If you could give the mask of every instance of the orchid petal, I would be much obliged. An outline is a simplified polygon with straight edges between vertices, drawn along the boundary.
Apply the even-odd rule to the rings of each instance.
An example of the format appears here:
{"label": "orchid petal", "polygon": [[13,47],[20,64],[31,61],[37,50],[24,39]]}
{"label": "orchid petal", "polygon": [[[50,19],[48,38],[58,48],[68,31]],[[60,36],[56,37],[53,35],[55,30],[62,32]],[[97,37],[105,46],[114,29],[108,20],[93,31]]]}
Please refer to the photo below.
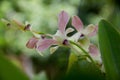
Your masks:
{"label": "orchid petal", "polygon": [[74,31],[74,29],[72,28],[67,28],[66,31],[66,35]]}
{"label": "orchid petal", "polygon": [[59,29],[63,35],[65,33],[65,29],[67,24],[69,20],[69,15],[64,11],[63,11],[59,14],[58,21]]}
{"label": "orchid petal", "polygon": [[99,53],[99,52],[96,46],[92,44],[90,44],[89,48],[89,52],[94,56],[98,55]]}
{"label": "orchid petal", "polygon": [[39,40],[37,43],[37,45],[36,49],[41,52],[53,45],[56,45],[57,43],[55,40],[51,39],[41,39],[43,40]]}
{"label": "orchid petal", "polygon": [[71,40],[75,42],[79,42],[78,41],[80,37],[80,34],[82,33],[78,32],[76,33],[70,37],[69,36],[69,40]]}
{"label": "orchid petal", "polygon": [[72,26],[74,26],[77,31],[81,31],[83,28],[83,24],[81,20],[78,16],[74,16],[72,19]]}
{"label": "orchid petal", "polygon": [[27,42],[26,46],[31,49],[33,49],[36,45],[37,41],[38,43],[38,38],[34,37],[33,37]]}
{"label": "orchid petal", "polygon": [[56,47],[52,47],[51,46],[50,51],[51,54],[55,52],[59,47],[60,46],[54,46]]}
{"label": "orchid petal", "polygon": [[85,28],[84,33],[85,34],[90,37],[95,36],[98,30],[98,27],[92,24],[89,25]]}
{"label": "orchid petal", "polygon": [[54,34],[53,39],[60,42],[61,41],[65,38],[65,34],[64,36],[58,29],[57,32]]}
{"label": "orchid petal", "polygon": [[100,53],[98,49],[95,45],[91,44],[90,43],[89,50],[90,54],[93,59],[97,61],[102,62],[100,55]]}

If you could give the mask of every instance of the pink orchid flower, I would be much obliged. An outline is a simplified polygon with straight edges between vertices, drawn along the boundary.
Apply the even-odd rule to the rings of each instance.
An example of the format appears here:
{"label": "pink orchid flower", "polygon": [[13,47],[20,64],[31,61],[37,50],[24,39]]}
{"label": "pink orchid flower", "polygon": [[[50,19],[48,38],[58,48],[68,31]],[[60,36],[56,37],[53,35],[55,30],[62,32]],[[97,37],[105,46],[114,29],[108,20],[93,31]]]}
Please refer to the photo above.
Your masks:
{"label": "pink orchid flower", "polygon": [[58,29],[55,35],[51,36],[53,37],[51,38],[40,39],[36,44],[36,49],[41,52],[53,45],[64,45],[68,44],[67,38],[66,34],[71,31],[70,30],[69,28],[69,30],[65,30],[66,28],[66,26],[69,20],[69,18],[68,14],[64,11],[63,11],[59,14],[58,19]]}
{"label": "pink orchid flower", "polygon": [[[95,45],[91,45],[89,38],[90,37],[95,36],[98,30],[98,27],[92,24],[88,25],[85,29],[81,20],[78,16],[73,16],[72,21],[72,26],[74,26],[74,27],[77,31],[78,32],[74,34],[71,38],[71,40],[72,40],[76,42],[81,46],[84,48],[82,49],[86,49],[84,50],[89,51],[90,55],[90,56],[96,58],[93,56],[97,56],[96,55],[98,56],[99,53],[98,52],[97,46],[96,48]],[[100,56],[98,59],[100,60]]]}
{"label": "pink orchid flower", "polygon": [[78,32],[71,37],[73,41],[74,40],[76,42],[80,39],[81,39],[86,36],[88,37],[92,37],[92,36],[96,35],[96,33],[98,29],[98,27],[93,25],[93,24],[88,25],[84,30],[84,26],[81,20],[78,16],[73,16],[72,21],[72,26],[74,26],[74,27],[77,31]]}

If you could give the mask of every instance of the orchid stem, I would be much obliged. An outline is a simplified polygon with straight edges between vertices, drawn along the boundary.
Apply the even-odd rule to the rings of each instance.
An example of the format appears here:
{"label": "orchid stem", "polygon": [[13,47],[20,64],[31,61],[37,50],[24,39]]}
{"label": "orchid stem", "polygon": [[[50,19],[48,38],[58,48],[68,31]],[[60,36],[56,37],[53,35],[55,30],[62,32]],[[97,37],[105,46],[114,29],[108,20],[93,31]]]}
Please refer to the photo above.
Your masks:
{"label": "orchid stem", "polygon": [[95,63],[91,56],[87,53],[89,52],[87,52],[79,45],[72,41],[69,42],[72,44],[73,44],[82,50],[91,61],[91,62]]}

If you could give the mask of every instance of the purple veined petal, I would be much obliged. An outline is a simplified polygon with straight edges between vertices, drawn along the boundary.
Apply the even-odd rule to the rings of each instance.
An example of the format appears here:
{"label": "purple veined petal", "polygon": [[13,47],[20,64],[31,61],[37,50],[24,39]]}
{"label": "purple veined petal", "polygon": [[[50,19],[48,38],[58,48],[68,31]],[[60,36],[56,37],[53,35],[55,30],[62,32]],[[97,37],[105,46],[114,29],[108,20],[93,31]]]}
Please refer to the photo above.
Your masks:
{"label": "purple veined petal", "polygon": [[89,49],[90,55],[94,57],[96,57],[100,54],[98,49],[94,44],[90,44]]}
{"label": "purple veined petal", "polygon": [[39,40],[37,43],[36,49],[41,52],[53,45],[56,45],[57,43],[58,42],[52,39],[41,39],[43,40]]}
{"label": "purple veined petal", "polygon": [[31,49],[35,48],[37,41],[38,43],[38,38],[34,37],[33,37],[27,42],[26,46],[28,46],[26,47]]}
{"label": "purple veined petal", "polygon": [[65,35],[65,29],[67,24],[69,20],[69,16],[67,12],[63,11],[62,10],[58,17],[58,23],[59,29],[63,35],[64,33]]}
{"label": "purple veined petal", "polygon": [[85,28],[84,33],[85,34],[90,37],[95,36],[96,35],[98,30],[98,26],[96,26],[92,24],[89,25]]}
{"label": "purple veined petal", "polygon": [[78,16],[73,16],[72,21],[72,26],[74,26],[77,31],[81,31],[83,28],[83,24],[81,20]]}

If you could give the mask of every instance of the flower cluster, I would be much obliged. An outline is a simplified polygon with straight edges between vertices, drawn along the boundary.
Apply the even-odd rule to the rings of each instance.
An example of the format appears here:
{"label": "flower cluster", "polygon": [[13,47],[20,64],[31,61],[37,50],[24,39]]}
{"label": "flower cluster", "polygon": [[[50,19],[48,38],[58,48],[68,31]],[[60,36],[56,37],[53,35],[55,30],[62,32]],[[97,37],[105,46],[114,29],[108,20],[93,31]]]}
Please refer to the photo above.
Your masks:
{"label": "flower cluster", "polygon": [[[2,20],[7,23],[7,26],[11,26],[11,24],[16,26],[17,25],[21,30],[25,31],[29,31],[33,33],[35,35],[27,42],[26,46],[31,49],[35,48],[37,51],[42,52],[48,48],[50,47],[50,52],[53,53],[55,52],[53,51],[56,51],[59,46],[65,46],[75,50],[76,52],[77,50],[77,55],[87,55],[90,60],[92,61],[94,60],[92,59],[101,61],[100,56],[99,49],[98,51],[97,47],[90,42],[89,38],[96,35],[98,28],[98,27],[92,24],[91,24],[84,28],[84,26],[81,20],[78,16],[73,16],[72,19],[71,25],[74,27],[70,28],[72,27],[66,27],[70,19],[70,18],[67,12],[63,11],[62,10],[58,16],[58,29],[54,35],[49,34],[39,33],[31,29],[30,23],[25,25],[15,20],[10,21]],[[74,34],[70,36],[67,35],[72,32],[73,32],[74,32]],[[82,54],[83,53],[85,54]]]}
{"label": "flower cluster", "polygon": [[[51,54],[52,53],[60,46],[66,46],[71,48],[72,45],[72,47],[79,46],[80,49],[88,55],[94,58],[95,59],[101,60],[100,59],[100,55],[98,50],[96,46],[91,43],[90,42],[89,37],[91,37],[95,35],[96,35],[98,28],[98,27],[92,24],[91,24],[84,28],[84,26],[81,20],[78,16],[73,16],[72,19],[72,23],[71,23],[73,27],[74,28],[66,28],[66,27],[68,23],[70,18],[67,12],[63,11],[61,11],[58,17],[58,28],[57,32],[53,35],[47,34],[40,34],[40,36],[38,37],[33,37],[28,41],[26,45],[27,47],[32,49],[35,48],[39,51],[41,52],[50,47]],[[71,36],[66,36],[70,33],[74,31],[78,31]],[[51,37],[49,38],[45,37],[47,36]],[[77,54],[81,54],[80,52]],[[53,44],[54,46],[54,47],[52,46]],[[88,54],[89,53],[91,54]]]}

